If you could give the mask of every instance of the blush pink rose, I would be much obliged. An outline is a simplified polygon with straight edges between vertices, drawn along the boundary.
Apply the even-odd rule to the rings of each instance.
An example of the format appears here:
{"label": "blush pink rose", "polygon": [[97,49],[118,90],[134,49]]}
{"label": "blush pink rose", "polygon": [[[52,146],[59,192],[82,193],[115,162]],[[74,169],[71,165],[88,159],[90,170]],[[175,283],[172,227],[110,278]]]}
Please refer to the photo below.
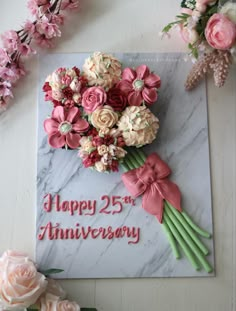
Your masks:
{"label": "blush pink rose", "polygon": [[54,295],[48,293],[40,299],[40,310],[43,311],[80,311],[80,307],[79,306],[76,302],[72,301],[64,300],[60,300],[60,298]]}
{"label": "blush pink rose", "polygon": [[82,98],[82,105],[87,113],[91,113],[94,111],[99,107],[100,107],[105,103],[107,99],[107,95],[105,91],[102,87],[98,86],[96,87],[91,87],[89,88],[83,93]]}
{"label": "blush pink rose", "polygon": [[17,310],[27,308],[36,302],[39,297],[45,290],[47,286],[47,282],[46,277],[37,271],[35,265],[26,255],[19,253],[11,251],[6,251],[0,259],[0,298],[1,304],[4,309],[11,310]]}
{"label": "blush pink rose", "polygon": [[236,25],[226,17],[222,14],[218,13],[216,13],[209,19],[205,30],[205,34],[207,41],[209,45],[216,49],[225,50],[230,48],[234,45],[236,37]]}

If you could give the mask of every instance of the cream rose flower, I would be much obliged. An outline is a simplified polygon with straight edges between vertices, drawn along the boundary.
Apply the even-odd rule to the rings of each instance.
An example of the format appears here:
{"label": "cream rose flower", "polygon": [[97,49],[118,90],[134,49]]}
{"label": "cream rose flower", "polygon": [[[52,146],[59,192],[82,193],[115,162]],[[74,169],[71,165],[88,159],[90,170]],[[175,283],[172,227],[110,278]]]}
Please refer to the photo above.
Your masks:
{"label": "cream rose flower", "polygon": [[103,162],[99,161],[95,163],[95,169],[99,172],[104,172],[108,169],[107,168],[105,164]]}
{"label": "cream rose flower", "polygon": [[103,128],[99,130],[99,135],[100,137],[104,137],[104,136],[109,134],[110,133],[110,129],[108,128]]}
{"label": "cream rose flower", "polygon": [[227,16],[230,20],[236,24],[236,3],[226,2],[228,3],[225,3],[222,7],[219,12]]}
{"label": "cream rose flower", "polygon": [[120,147],[116,147],[115,154],[116,157],[119,158],[124,158],[127,153],[124,149]]}
{"label": "cream rose flower", "polygon": [[41,309],[41,311],[80,311],[80,307],[79,306],[76,302],[72,301],[64,300],[60,300],[59,297],[56,296],[51,294],[46,294],[45,296],[40,299]]}
{"label": "cream rose flower", "polygon": [[83,68],[83,75],[87,78],[89,86],[101,86],[108,90],[116,84],[120,80],[122,71],[121,64],[118,59],[117,59],[111,55],[106,54],[99,52],[95,52],[92,56],[86,59]]}
{"label": "cream rose flower", "polygon": [[11,251],[6,251],[0,259],[0,299],[2,304],[5,309],[10,310],[17,310],[26,308],[35,303],[39,297],[45,290],[47,286],[47,281],[45,276],[38,272],[34,264],[28,257],[23,254]]}
{"label": "cream rose flower", "polygon": [[93,112],[91,116],[91,122],[94,127],[98,129],[107,128],[111,128],[117,123],[118,119],[118,115],[113,109],[113,108],[107,105],[103,106],[105,107],[100,107]]}
{"label": "cream rose flower", "polygon": [[122,135],[127,146],[135,146],[139,147],[144,145],[149,144],[156,138],[157,132],[159,128],[159,120],[147,107],[143,106],[128,106],[124,111],[118,123],[118,128],[122,133]]}
{"label": "cream rose flower", "polygon": [[104,145],[99,146],[97,148],[98,154],[102,156],[108,153],[109,149],[108,146]]}
{"label": "cream rose flower", "polygon": [[91,140],[90,141],[89,137],[87,137],[83,136],[80,140],[81,149],[83,152],[90,153],[91,151],[94,147]]}

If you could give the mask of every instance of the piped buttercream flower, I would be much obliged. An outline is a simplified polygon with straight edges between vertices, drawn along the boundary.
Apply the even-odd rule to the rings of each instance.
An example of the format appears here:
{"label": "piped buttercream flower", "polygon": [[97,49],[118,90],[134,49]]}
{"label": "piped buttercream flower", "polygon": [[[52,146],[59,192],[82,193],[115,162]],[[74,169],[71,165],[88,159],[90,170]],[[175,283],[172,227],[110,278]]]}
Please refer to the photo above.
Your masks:
{"label": "piped buttercream flower", "polygon": [[140,147],[144,145],[149,144],[156,138],[157,132],[159,128],[159,121],[157,117],[145,106],[130,106],[125,109],[118,123],[118,128],[122,134],[124,141],[127,146],[133,146]]}
{"label": "piped buttercream flower", "polygon": [[61,148],[65,146],[74,149],[78,148],[80,144],[81,135],[80,134],[84,132],[88,129],[89,125],[87,121],[81,118],[80,110],[76,107],[72,107],[69,111],[66,111],[61,105],[53,109],[51,118],[44,120],[44,128],[48,135],[48,141],[50,145],[54,148]]}
{"label": "piped buttercream flower", "polygon": [[99,52],[95,52],[93,55],[85,60],[85,64],[83,66],[84,75],[88,81],[89,86],[101,86],[108,90],[116,84],[120,80],[121,76],[121,65],[120,61],[111,55]]}
{"label": "piped buttercream flower", "polygon": [[150,72],[149,68],[145,65],[140,65],[134,70],[131,68],[125,68],[122,75],[122,80],[118,83],[117,87],[119,87],[122,91],[122,92],[128,96],[128,102],[130,106],[140,106],[144,100],[148,104],[154,103],[157,99],[157,90],[161,84],[161,80],[159,76],[155,74]]}
{"label": "piped buttercream flower", "polygon": [[100,107],[98,108],[92,113],[91,118],[91,122],[94,127],[98,129],[109,128],[111,128],[117,123],[118,119],[118,115],[113,109],[113,108],[107,105],[103,106],[105,107]]}

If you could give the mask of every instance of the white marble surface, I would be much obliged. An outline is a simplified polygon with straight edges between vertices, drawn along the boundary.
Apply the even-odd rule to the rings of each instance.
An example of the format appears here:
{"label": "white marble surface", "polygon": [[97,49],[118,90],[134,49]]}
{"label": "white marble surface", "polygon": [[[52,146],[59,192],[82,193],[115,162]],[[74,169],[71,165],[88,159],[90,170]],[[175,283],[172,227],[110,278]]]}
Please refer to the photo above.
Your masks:
{"label": "white marble surface", "polygon": [[[60,282],[68,292],[71,299],[75,299],[83,306],[96,306],[99,311],[134,311],[152,310],[171,311],[175,310],[192,311],[236,311],[236,198],[235,194],[236,184],[236,70],[234,66],[225,87],[219,90],[213,86],[212,78],[208,79],[207,88],[209,116],[211,171],[212,180],[213,210],[216,263],[216,277],[210,278],[176,278],[104,280],[70,280]],[[0,116],[0,171],[1,175],[0,182],[0,253],[8,248],[12,248],[27,251],[33,258],[35,250],[35,237],[36,186],[36,124],[37,116],[36,112],[37,102],[37,65],[35,59],[28,63],[28,68],[32,73],[20,83],[15,93],[15,105],[4,115]],[[178,9],[179,1],[141,0],[81,0],[81,12],[70,19],[63,31],[63,36],[54,52],[66,53],[92,51],[97,49],[114,52],[120,51],[133,52],[173,52],[186,51],[184,43],[174,36],[171,40],[161,40],[157,33],[168,21],[172,20]],[[17,29],[24,19],[29,17],[26,7],[27,0],[1,0],[1,15],[0,32],[13,28]]]}
{"label": "white marble surface", "polygon": [[[65,271],[56,277],[65,278],[106,278],[196,276],[209,276],[206,272],[197,272],[186,259],[175,260],[163,230],[153,215],[148,215],[141,207],[141,200],[137,199],[135,208],[125,204],[122,213],[114,215],[99,214],[99,210],[105,205],[100,199],[104,195],[125,197],[129,195],[121,180],[121,171],[117,174],[103,174],[83,168],[77,155],[77,151],[56,150],[47,145],[47,136],[43,128],[43,121],[51,112],[52,106],[44,101],[44,95],[42,87],[47,76],[58,67],[65,67],[70,68],[75,65],[81,69],[85,59],[91,54],[55,54],[42,57],[39,64],[38,142],[37,205],[37,237],[46,229],[40,228],[46,226],[50,221],[54,227],[58,223],[61,228],[76,228],[76,223],[86,228],[90,227],[97,228],[111,226],[115,228],[126,226],[140,228],[140,241],[136,244],[128,244],[127,236],[122,239],[104,240],[100,238],[81,240],[49,240],[46,233],[42,241],[37,239],[36,258],[42,271],[49,267],[58,267]],[[157,138],[151,145],[144,148],[148,154],[155,151],[169,164],[173,172],[171,177],[180,187],[182,194],[182,206],[200,226],[212,233],[211,189],[210,180],[209,152],[206,92],[204,82],[192,93],[186,93],[183,88],[185,77],[189,67],[184,60],[184,54],[127,53],[115,55],[122,63],[124,67],[136,67],[141,64],[145,64],[162,78],[162,85],[159,92],[159,100],[150,108],[160,118],[160,128]],[[97,208],[94,216],[76,215],[72,216],[67,212],[55,212],[55,206],[50,214],[44,210],[45,195],[50,193],[53,197],[59,193],[61,200],[97,200]],[[213,263],[213,240],[204,242],[208,245],[211,255],[208,259]]]}

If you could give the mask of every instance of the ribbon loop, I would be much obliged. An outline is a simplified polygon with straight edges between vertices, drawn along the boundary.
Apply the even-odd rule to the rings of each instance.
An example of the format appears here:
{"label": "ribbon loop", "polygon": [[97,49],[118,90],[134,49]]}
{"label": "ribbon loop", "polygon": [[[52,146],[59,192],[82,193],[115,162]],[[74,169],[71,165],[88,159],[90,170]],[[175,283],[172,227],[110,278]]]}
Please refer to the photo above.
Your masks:
{"label": "ribbon loop", "polygon": [[162,222],[163,212],[164,206],[163,201],[166,200],[174,206],[178,211],[182,211],[180,202],[181,200],[181,195],[178,186],[167,178],[171,173],[169,166],[155,153],[148,156],[143,166],[125,173],[122,175],[122,179],[128,191],[135,197],[143,195],[142,202],[142,207],[149,213],[157,217],[160,223]]}

